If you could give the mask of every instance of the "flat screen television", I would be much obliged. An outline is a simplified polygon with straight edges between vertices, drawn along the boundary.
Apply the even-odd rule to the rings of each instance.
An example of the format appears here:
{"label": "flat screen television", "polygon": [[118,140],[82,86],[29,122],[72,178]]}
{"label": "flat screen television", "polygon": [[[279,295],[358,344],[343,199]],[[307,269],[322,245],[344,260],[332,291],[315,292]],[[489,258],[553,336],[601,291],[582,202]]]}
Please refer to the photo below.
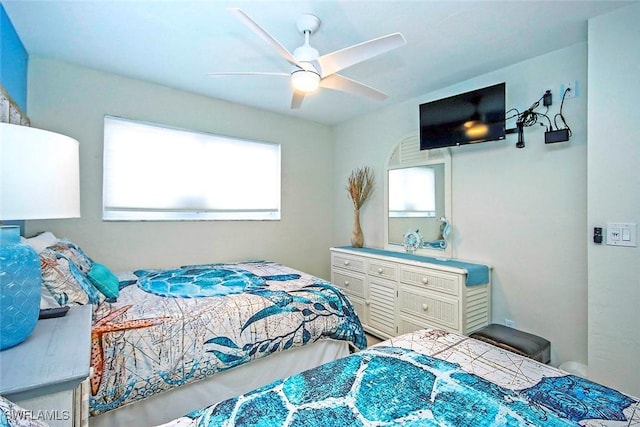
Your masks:
{"label": "flat screen television", "polygon": [[505,97],[506,83],[500,83],[495,85],[452,96],[420,105],[419,109],[420,129],[420,149],[425,150],[505,139]]}

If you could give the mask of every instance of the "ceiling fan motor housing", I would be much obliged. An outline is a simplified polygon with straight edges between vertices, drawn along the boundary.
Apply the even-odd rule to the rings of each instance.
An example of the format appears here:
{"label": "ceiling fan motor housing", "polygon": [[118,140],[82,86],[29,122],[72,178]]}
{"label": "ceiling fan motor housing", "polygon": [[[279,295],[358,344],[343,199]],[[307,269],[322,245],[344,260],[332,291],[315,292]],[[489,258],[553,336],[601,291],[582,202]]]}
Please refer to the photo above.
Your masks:
{"label": "ceiling fan motor housing", "polygon": [[314,15],[310,14],[303,14],[298,18],[297,23],[297,27],[300,32],[304,34],[308,32],[312,35],[319,27],[321,22],[319,18]]}
{"label": "ceiling fan motor housing", "polygon": [[319,56],[319,51],[308,44],[304,44],[294,50],[293,56],[299,61],[304,62],[309,62],[317,60]]}
{"label": "ceiling fan motor housing", "polygon": [[[297,21],[297,28],[305,37],[305,43],[294,50],[293,55],[296,59],[304,65],[303,70],[310,71],[320,75],[320,67],[317,60],[319,57],[319,51],[311,46],[309,42],[309,36],[315,32],[320,27],[320,19],[311,14],[302,14]],[[309,67],[306,66],[308,62]]]}

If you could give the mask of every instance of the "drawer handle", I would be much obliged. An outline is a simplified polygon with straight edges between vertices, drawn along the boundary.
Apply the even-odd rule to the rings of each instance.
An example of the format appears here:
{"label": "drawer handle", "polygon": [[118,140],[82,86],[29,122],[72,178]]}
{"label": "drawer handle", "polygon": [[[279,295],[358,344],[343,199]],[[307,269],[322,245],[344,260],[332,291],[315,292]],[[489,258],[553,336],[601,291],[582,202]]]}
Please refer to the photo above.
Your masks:
{"label": "drawer handle", "polygon": [[344,265],[347,266],[351,265],[350,264],[350,262],[348,261],[344,261]]}
{"label": "drawer handle", "polygon": [[423,311],[427,311],[428,310],[428,306],[425,302],[425,304],[422,304],[422,307]]}
{"label": "drawer handle", "polygon": [[425,277],[422,278],[423,285],[424,284],[429,284],[429,278],[425,276]]}
{"label": "drawer handle", "polygon": [[344,285],[345,287],[349,286],[349,281],[347,280],[344,281]]}
{"label": "drawer handle", "polygon": [[378,268],[378,270],[377,270],[379,274],[383,274],[384,271],[383,268]]}
{"label": "drawer handle", "polygon": [[370,301],[369,300],[365,300],[365,305],[369,306],[370,305]]}

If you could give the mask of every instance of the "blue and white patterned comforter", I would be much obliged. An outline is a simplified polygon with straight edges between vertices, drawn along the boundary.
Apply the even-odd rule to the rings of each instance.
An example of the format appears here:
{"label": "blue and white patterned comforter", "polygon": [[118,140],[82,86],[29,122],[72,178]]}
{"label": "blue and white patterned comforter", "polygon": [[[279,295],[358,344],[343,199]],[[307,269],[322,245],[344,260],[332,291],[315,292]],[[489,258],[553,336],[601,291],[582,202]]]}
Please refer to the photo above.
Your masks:
{"label": "blue and white patterned comforter", "polygon": [[193,382],[276,352],[305,345],[323,339],[345,340],[361,349],[366,347],[366,336],[352,306],[340,290],[323,280],[273,262],[258,261],[241,263],[200,265],[161,270],[138,270],[128,281],[120,276],[120,294],[116,302],[102,302],[95,311],[92,332],[92,367],[94,371],[91,382],[90,413],[94,415],[134,402],[181,385]]}
{"label": "blue and white patterned comforter", "polygon": [[467,426],[471,427],[500,426],[627,426],[640,424],[638,400],[614,390],[476,340],[438,330],[425,330],[409,334],[381,343],[366,350],[276,382],[248,393],[201,409],[167,424],[162,427],[276,426],[315,427],[376,426]]}

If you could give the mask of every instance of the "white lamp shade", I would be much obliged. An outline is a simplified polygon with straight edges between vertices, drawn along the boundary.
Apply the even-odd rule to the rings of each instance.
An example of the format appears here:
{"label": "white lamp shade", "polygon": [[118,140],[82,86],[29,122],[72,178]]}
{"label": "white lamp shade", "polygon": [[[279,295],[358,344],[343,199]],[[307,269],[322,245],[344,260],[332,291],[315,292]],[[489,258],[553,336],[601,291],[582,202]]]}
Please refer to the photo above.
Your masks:
{"label": "white lamp shade", "polygon": [[79,144],[77,140],[60,134],[35,128],[4,123],[0,123],[0,220],[18,220],[72,218],[80,218],[79,163]]}

